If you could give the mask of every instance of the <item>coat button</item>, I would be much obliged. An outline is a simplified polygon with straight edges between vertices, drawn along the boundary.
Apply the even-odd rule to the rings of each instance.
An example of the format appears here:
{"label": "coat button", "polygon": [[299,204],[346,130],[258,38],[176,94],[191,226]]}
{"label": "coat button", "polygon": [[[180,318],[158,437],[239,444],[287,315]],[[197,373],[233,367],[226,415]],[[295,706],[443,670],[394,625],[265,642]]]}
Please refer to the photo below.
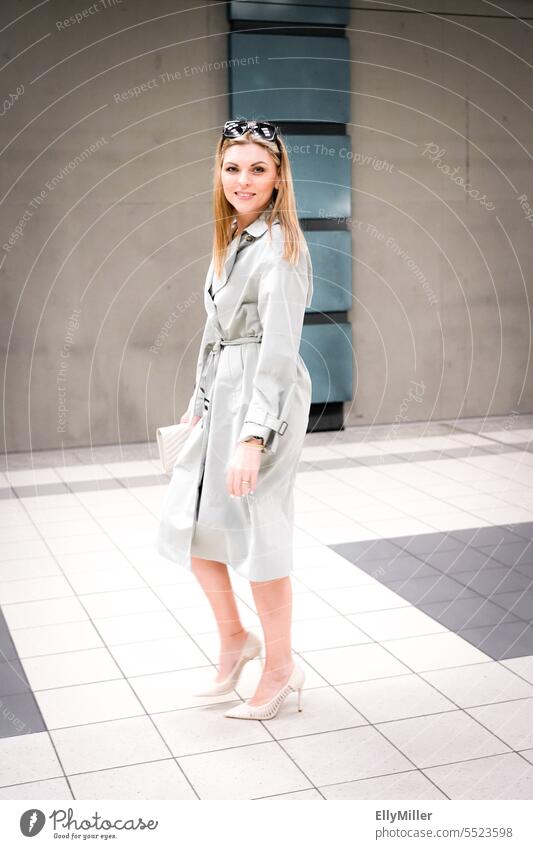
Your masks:
{"label": "coat button", "polygon": [[254,236],[248,235],[246,237],[246,241],[249,242],[253,241]]}

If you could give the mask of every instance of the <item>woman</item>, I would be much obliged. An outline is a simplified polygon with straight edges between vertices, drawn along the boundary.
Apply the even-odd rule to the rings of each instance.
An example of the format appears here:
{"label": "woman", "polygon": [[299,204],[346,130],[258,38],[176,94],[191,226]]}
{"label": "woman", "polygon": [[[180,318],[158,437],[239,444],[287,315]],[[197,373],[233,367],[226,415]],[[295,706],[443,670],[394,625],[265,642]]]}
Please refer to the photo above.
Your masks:
{"label": "woman", "polygon": [[182,422],[191,422],[191,431],[177,459],[165,499],[158,537],[158,550],[162,555],[191,569],[204,590],[216,617],[221,643],[218,674],[212,686],[195,696],[218,696],[232,691],[246,662],[261,654],[260,640],[242,627],[227,566],[249,579],[265,639],[265,664],[254,697],[224,713],[227,718],[272,719],[287,695],[297,689],[299,711],[305,672],[292,659],[291,642],[292,589],[291,584],[294,506],[292,489],[307,427],[311,396],[311,379],[299,352],[305,308],[310,305],[314,286],[309,251],[298,222],[289,158],[278,128],[269,122],[227,121],[215,155],[214,192],[215,230],[212,261],[207,274],[204,293],[207,318],[198,358],[195,387]]}

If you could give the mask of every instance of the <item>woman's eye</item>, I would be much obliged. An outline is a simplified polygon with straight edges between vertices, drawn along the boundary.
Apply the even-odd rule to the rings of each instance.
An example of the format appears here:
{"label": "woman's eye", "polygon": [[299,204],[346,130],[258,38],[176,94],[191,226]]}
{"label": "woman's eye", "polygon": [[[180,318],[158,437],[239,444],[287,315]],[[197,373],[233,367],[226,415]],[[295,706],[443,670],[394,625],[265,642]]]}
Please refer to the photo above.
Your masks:
{"label": "woman's eye", "polygon": [[[263,173],[265,169],[261,166],[258,166],[253,170],[260,173]],[[228,172],[233,171],[235,168],[235,166],[229,166],[225,169],[227,173]]]}

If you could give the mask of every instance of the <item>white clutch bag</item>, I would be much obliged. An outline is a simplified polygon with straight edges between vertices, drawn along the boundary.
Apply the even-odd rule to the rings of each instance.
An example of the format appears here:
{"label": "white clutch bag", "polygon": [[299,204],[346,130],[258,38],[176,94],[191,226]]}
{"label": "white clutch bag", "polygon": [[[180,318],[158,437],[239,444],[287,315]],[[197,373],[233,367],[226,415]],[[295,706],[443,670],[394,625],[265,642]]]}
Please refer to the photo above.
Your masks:
{"label": "white clutch bag", "polygon": [[170,473],[175,465],[178,454],[185,442],[191,430],[189,422],[181,423],[157,428],[156,435],[160,458],[161,465],[166,473]]}

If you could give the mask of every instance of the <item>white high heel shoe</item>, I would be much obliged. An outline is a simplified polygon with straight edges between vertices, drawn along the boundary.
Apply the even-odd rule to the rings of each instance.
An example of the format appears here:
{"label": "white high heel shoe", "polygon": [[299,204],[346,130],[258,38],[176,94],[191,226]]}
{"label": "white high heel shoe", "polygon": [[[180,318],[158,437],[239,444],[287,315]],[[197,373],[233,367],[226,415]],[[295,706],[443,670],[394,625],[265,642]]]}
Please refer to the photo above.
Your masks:
{"label": "white high heel shoe", "polygon": [[262,648],[262,644],[258,637],[252,632],[249,632],[247,639],[236,662],[228,676],[220,682],[216,682],[206,690],[192,694],[194,697],[205,697],[223,695],[231,692],[237,683],[243,668],[246,663],[259,655]]}
{"label": "white high heel shoe", "polygon": [[302,711],[301,702],[301,697],[302,689],[305,679],[305,674],[303,669],[295,663],[293,670],[287,682],[275,695],[270,701],[264,704],[256,706],[252,705],[247,702],[243,702],[228,710],[224,715],[225,717],[247,719],[267,720],[275,717],[281,705],[290,692],[298,690],[298,711]]}

